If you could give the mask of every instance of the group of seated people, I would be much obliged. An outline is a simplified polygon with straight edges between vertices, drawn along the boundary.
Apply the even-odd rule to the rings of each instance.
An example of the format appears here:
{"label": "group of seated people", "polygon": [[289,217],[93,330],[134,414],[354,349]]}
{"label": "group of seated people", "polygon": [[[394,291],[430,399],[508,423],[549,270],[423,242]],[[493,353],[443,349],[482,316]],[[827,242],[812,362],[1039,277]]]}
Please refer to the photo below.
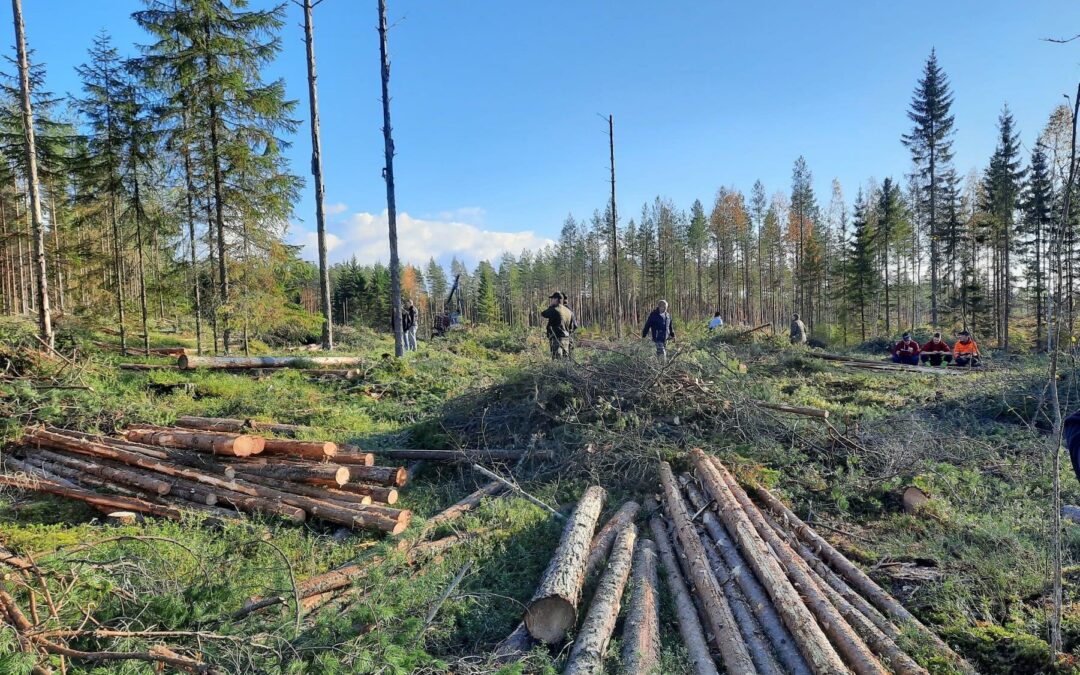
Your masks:
{"label": "group of seated people", "polygon": [[913,340],[910,333],[905,332],[900,341],[895,344],[892,351],[892,363],[914,365],[925,364],[938,367],[951,363],[958,366],[979,366],[980,356],[978,347],[967,330],[957,333],[957,342],[951,347],[941,336],[941,332],[935,332],[929,341],[922,345]]}

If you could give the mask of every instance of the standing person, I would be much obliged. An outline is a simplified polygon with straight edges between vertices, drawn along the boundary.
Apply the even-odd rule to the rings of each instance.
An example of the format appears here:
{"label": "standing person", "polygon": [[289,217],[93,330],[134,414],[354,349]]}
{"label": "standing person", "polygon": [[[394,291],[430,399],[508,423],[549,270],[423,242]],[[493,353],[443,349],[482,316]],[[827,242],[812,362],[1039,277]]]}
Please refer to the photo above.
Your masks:
{"label": "standing person", "polygon": [[940,332],[934,332],[931,339],[921,347],[920,358],[922,363],[937,367],[950,363],[952,359],[952,349],[946,341],[942,340]]}
{"label": "standing person", "polygon": [[895,344],[892,353],[892,362],[895,363],[909,365],[919,365],[920,346],[918,342],[912,339],[910,333],[905,332],[902,336],[901,340]]}
{"label": "standing person", "polygon": [[570,340],[573,328],[575,324],[573,314],[565,304],[565,295],[560,292],[555,292],[549,298],[549,306],[541,312],[541,317],[547,319],[546,334],[549,340],[552,361],[569,358],[570,350]]}
{"label": "standing person", "polygon": [[952,351],[952,358],[954,363],[959,366],[976,367],[980,364],[980,360],[981,356],[977,345],[967,330],[962,330],[958,335],[958,340],[955,344]]}
{"label": "standing person", "polygon": [[417,346],[418,312],[411,298],[407,303],[402,315],[405,351],[417,351]]}
{"label": "standing person", "polygon": [[668,312],[668,304],[666,300],[660,300],[657,306],[649,315],[642,331],[642,339],[650,335],[655,345],[657,358],[662,361],[666,360],[666,342],[676,338],[672,316]]}
{"label": "standing person", "polygon": [[708,326],[708,330],[712,331],[723,326],[724,322],[719,311],[715,312],[713,317],[710,321]]}
{"label": "standing person", "polygon": [[806,343],[808,338],[806,326],[800,318],[799,313],[793,313],[790,328],[790,343],[793,345]]}

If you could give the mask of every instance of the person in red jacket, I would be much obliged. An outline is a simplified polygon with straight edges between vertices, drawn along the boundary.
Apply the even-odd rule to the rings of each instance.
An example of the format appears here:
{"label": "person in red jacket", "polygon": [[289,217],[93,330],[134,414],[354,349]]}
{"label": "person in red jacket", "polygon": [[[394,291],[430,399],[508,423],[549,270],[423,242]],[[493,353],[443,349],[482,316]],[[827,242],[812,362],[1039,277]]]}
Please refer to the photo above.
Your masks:
{"label": "person in red jacket", "polygon": [[937,367],[950,363],[952,360],[952,348],[946,341],[942,340],[940,331],[932,334],[932,339],[923,345],[922,344],[920,356],[922,363]]}
{"label": "person in red jacket", "polygon": [[894,347],[892,353],[892,359],[893,363],[912,365],[919,365],[920,346],[918,342],[912,339],[910,333],[905,332],[902,336],[902,338]]}

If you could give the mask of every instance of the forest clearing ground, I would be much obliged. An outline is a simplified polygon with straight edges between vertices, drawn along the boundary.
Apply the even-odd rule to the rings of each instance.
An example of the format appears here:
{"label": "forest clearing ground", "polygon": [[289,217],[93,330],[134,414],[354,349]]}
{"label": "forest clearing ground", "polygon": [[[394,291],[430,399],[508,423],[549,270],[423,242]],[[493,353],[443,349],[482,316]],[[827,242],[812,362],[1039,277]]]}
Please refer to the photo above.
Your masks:
{"label": "forest clearing ground", "polygon": [[[37,389],[26,379],[0,380],[0,418],[5,442],[33,421],[109,433],[129,422],[168,423],[180,415],[256,418],[314,426],[312,437],[386,447],[539,447],[555,451],[555,462],[496,467],[547,504],[570,507],[589,483],[602,483],[611,493],[602,520],[628,498],[646,499],[656,492],[655,462],[660,457],[685,470],[687,449],[707,447],[741,475],[760,479],[985,672],[1077,672],[1071,660],[1050,664],[1045,640],[1049,590],[1049,459],[1044,438],[1049,413],[1039,407],[1046,366],[1039,357],[1016,357],[970,377],[854,371],[804,356],[766,335],[725,343],[732,334],[682,336],[668,365],[660,367],[645,346],[630,341],[576,350],[574,365],[549,363],[538,336],[480,330],[422,344],[420,352],[403,360],[383,359],[391,343],[370,333],[340,351],[369,357],[370,366],[361,382],[314,382],[287,370],[262,379],[222,372],[120,371],[113,364],[140,360],[94,349],[90,339],[116,342],[89,329],[68,329],[57,345],[66,354],[75,343],[91,362],[80,375],[90,390]],[[242,639],[201,644],[206,657],[238,673],[265,667],[283,672],[354,673],[390,666],[401,672],[492,672],[485,654],[513,629],[559,538],[562,524],[522,499],[505,495],[431,534],[471,533],[471,537],[432,560],[410,567],[392,540],[361,533],[341,538],[322,525],[293,526],[265,517],[219,528],[157,520],[126,527],[103,527],[97,514],[69,501],[7,490],[0,498],[0,543],[58,572],[77,571],[79,578],[60,614],[67,624],[78,626],[87,608],[95,621],[137,629],[208,630]],[[306,616],[297,635],[292,605],[235,623],[227,619],[249,596],[288,592],[290,572],[301,580],[350,561],[384,557],[348,597]],[[418,516],[402,538],[412,540],[425,519],[488,481],[465,468],[431,465],[402,494],[400,505]],[[1080,615],[1076,587],[1080,526],[1066,525],[1066,652],[1080,655]],[[1,358],[25,369],[57,367],[35,363],[25,324],[4,323]],[[664,672],[689,672],[673,625],[671,601],[663,594]],[[826,409],[831,425],[758,407],[754,400]],[[905,513],[898,493],[915,484],[932,497],[923,512]],[[175,542],[113,541],[68,555],[62,550],[122,534],[165,537]],[[424,620],[458,572],[471,560],[472,568],[427,626]],[[554,669],[560,659],[537,650],[519,667],[529,672]],[[191,382],[193,389],[154,394],[147,383]],[[154,334],[152,346],[188,344],[183,335]],[[1065,503],[1080,503],[1080,485],[1065,476]],[[1062,381],[1065,399],[1077,401],[1075,368]],[[138,639],[85,642],[103,648],[139,646]],[[931,672],[951,672],[927,653],[920,655]],[[619,641],[612,641],[609,664],[618,664]]]}

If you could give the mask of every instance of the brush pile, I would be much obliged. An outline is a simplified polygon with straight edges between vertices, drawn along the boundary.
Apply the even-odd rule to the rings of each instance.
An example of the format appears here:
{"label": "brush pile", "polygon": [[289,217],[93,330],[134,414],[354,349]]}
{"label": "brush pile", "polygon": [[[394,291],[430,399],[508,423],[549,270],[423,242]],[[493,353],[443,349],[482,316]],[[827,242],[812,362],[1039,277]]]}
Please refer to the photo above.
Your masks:
{"label": "brush pile", "polygon": [[[190,417],[178,419],[179,427],[128,425],[120,439],[49,427],[28,427],[13,452],[6,453],[0,484],[80,500],[106,513],[126,512],[178,519],[188,510],[219,518],[235,518],[235,511],[272,514],[294,522],[303,522],[311,518],[347,527],[399,535],[409,525],[411,511],[392,508],[406,479],[405,467],[374,466],[374,456],[353,447],[340,448],[335,443],[243,433],[245,421]],[[265,425],[263,430],[286,434],[297,431],[284,425]]]}
{"label": "brush pile", "polygon": [[[975,672],[949,646],[764,488],[753,487],[756,504],[721,463],[697,449],[691,453],[697,479],[685,474],[677,479],[666,462],[659,468],[667,527],[655,518],[653,528],[677,611],[680,632],[697,673],[717,673],[713,650],[728,673],[853,673],[864,675],[927,673],[907,651],[912,639],[964,672]],[[672,555],[664,555],[670,527]],[[688,586],[690,598],[678,592]]]}

